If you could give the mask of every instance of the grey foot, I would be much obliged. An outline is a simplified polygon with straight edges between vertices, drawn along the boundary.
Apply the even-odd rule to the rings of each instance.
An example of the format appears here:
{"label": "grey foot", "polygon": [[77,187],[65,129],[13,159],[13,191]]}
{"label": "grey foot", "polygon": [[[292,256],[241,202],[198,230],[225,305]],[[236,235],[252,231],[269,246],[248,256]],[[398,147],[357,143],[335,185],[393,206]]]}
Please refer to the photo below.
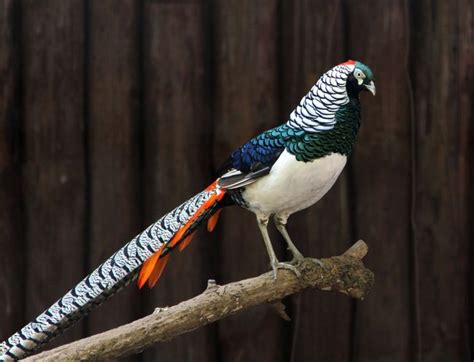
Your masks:
{"label": "grey foot", "polygon": [[305,258],[301,253],[293,253],[293,256],[290,262],[289,263],[293,265],[297,265],[302,262]]}
{"label": "grey foot", "polygon": [[322,268],[324,268],[325,270],[326,266],[325,263],[320,260],[315,258],[311,258],[310,260],[314,262],[316,264]]}
{"label": "grey foot", "polygon": [[301,277],[301,274],[299,270],[294,266],[288,263],[282,262],[274,262],[276,263],[272,263],[273,275],[273,277],[276,281],[277,277],[277,270],[280,269],[286,269],[292,271],[297,277]]}

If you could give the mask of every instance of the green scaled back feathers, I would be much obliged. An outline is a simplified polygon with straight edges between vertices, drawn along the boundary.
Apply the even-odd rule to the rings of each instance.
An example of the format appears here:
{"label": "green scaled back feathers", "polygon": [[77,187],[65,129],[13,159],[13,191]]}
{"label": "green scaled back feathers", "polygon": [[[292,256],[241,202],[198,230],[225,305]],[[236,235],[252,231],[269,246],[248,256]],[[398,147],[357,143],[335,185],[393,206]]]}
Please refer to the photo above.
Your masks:
{"label": "green scaled back feathers", "polygon": [[284,146],[288,152],[294,155],[298,161],[309,162],[317,158],[323,157],[332,153],[339,153],[347,156],[351,153],[360,125],[360,103],[356,100],[351,100],[349,103],[341,107],[336,114],[336,123],[333,129],[321,132],[316,132],[312,133],[294,129],[285,124],[265,132],[258,137],[255,141],[268,145],[273,145],[275,144]]}
{"label": "green scaled back feathers", "polygon": [[360,104],[357,100],[356,102],[351,102],[341,107],[336,114],[336,123],[333,129],[327,131],[311,133],[304,132],[303,135],[289,138],[286,142],[286,148],[288,152],[296,156],[296,160],[307,162],[333,153],[337,153],[345,155],[349,155],[352,151],[353,146],[360,126]]}

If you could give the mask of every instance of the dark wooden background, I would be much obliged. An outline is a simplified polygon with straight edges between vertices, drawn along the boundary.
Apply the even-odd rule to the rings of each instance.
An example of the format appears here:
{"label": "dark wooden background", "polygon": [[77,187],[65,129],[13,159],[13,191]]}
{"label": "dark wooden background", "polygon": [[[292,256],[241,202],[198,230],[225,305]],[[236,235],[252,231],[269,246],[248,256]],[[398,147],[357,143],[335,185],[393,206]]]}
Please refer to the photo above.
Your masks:
{"label": "dark wooden background", "polygon": [[[286,300],[293,322],[284,322],[268,307],[259,307],[146,351],[134,360],[187,361],[469,361],[474,358],[474,279],[472,231],[474,125],[472,100],[474,91],[474,3],[470,0],[299,1],[267,0],[177,1],[96,0],[0,0],[0,340],[5,338],[36,316],[144,227],[210,183],[220,162],[236,147],[258,133],[285,121],[290,111],[323,71],[350,57],[370,64],[376,75],[377,97],[363,96],[363,126],[353,158],[335,187],[318,205],[291,218],[289,230],[305,255],[323,257],[341,253],[359,237],[367,241],[371,249],[365,263],[376,273],[377,283],[366,301],[356,303],[340,295],[311,291]],[[239,209],[229,209],[212,236],[203,231],[184,254],[175,255],[158,286],[152,291],[129,287],[54,343],[63,343],[128,322],[151,312],[155,306],[171,305],[202,292],[209,277],[225,283],[267,271],[269,262],[252,214]]]}

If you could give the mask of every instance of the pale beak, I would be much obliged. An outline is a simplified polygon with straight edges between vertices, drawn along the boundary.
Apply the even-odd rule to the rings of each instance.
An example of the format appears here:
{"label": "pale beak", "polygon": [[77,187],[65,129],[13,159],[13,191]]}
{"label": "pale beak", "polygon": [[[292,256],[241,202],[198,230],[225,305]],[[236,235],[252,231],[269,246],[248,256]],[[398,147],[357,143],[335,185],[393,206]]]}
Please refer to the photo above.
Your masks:
{"label": "pale beak", "polygon": [[375,85],[373,81],[369,81],[371,82],[368,84],[364,84],[364,85],[368,91],[370,91],[375,97],[376,93],[376,89]]}

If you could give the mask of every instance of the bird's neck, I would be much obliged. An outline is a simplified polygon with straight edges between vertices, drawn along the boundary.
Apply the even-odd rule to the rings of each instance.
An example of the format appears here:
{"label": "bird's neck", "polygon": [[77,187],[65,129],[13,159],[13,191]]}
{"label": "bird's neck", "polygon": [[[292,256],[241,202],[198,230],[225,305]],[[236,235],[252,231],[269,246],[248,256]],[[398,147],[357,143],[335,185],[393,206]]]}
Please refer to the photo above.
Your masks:
{"label": "bird's neck", "polygon": [[340,107],[336,114],[336,121],[333,128],[318,132],[308,132],[303,129],[295,130],[298,135],[287,140],[286,145],[287,152],[294,154],[298,161],[310,162],[315,159],[323,157],[332,153],[338,153],[344,155],[349,155],[352,151],[360,125],[360,103],[358,97],[351,97],[348,103]]}
{"label": "bird's neck", "polygon": [[311,89],[301,100],[299,104],[292,112],[287,123],[290,128],[297,129],[302,129],[307,132],[312,132],[316,133],[333,129],[336,123],[336,114],[339,109],[350,102],[350,96],[347,91],[347,84],[349,76],[353,70],[353,65],[340,64],[322,75]]}

